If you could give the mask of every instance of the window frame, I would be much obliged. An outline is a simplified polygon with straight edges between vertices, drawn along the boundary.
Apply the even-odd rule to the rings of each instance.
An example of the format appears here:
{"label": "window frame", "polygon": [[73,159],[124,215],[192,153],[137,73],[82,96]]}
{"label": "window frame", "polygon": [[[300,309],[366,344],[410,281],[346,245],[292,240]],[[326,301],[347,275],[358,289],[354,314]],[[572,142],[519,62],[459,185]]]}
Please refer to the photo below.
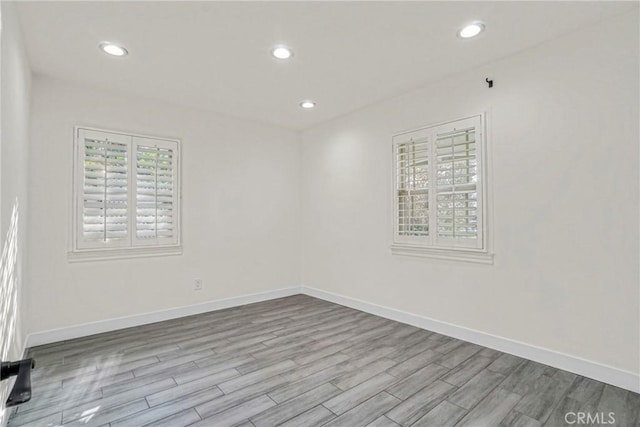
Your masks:
{"label": "window frame", "polygon": [[[182,194],[181,190],[182,184],[181,168],[182,156],[182,142],[179,138],[164,137],[88,126],[74,125],[72,173],[72,211],[70,231],[70,240],[67,259],[72,262],[135,258],[174,255],[182,255]],[[127,224],[128,236],[124,242],[96,247],[91,245],[83,244],[82,233],[83,204],[81,200],[84,186],[84,152],[82,148],[81,132],[94,133],[106,133],[119,137],[122,141],[127,140],[128,154],[128,182],[127,186],[128,214]],[[158,243],[143,245],[136,243],[135,233],[136,229],[136,176],[135,172],[137,139],[157,141],[161,145],[175,145],[176,156],[175,169],[175,200],[177,204],[175,211],[175,220],[176,232],[175,243]]]}
{"label": "window frame", "polygon": [[[488,187],[489,170],[487,150],[487,115],[483,112],[400,132],[393,134],[391,139],[392,163],[392,198],[391,205],[392,209],[391,242],[390,248],[393,255],[399,255],[457,261],[462,261],[492,264],[494,255],[491,250],[491,243],[489,207],[490,203]],[[435,149],[433,145],[437,140],[433,138],[442,127],[451,127],[455,124],[461,123],[478,122],[476,129],[477,171],[478,217],[478,239],[471,244],[444,238],[437,238],[437,213],[431,203],[437,196],[437,183],[433,178],[437,172],[432,169],[435,165],[434,158]],[[429,185],[427,190],[429,194],[429,235],[424,237],[406,236],[399,235],[398,162],[397,156],[398,150],[398,145],[406,142],[409,135],[414,138],[428,138],[429,179]]]}

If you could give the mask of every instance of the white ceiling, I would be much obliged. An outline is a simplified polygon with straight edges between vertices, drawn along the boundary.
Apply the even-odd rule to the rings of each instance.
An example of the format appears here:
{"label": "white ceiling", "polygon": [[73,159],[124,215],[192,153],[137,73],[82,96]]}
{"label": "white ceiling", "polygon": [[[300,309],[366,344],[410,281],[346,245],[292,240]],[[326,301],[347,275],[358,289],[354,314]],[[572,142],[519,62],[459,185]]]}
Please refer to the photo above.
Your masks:
{"label": "white ceiling", "polygon": [[[34,72],[101,88],[125,91],[142,96],[300,130],[378,101],[519,51],[636,7],[636,2],[232,2],[174,2],[25,2],[18,5],[28,52]],[[475,39],[463,40],[456,37],[457,28],[474,19],[486,22],[486,31]],[[123,58],[110,57],[99,51],[98,44],[104,40],[121,42],[131,53]],[[279,42],[292,46],[296,56],[289,62],[277,61],[270,56],[270,49]],[[310,111],[299,109],[299,101],[307,98],[317,101],[319,107]]]}

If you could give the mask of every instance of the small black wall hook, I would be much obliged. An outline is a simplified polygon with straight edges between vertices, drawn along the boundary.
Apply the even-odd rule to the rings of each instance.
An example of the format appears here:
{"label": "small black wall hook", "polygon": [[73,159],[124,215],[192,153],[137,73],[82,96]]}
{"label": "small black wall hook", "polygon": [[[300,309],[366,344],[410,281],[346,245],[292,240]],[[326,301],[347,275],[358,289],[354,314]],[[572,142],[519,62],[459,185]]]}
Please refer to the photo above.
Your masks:
{"label": "small black wall hook", "polygon": [[493,80],[491,80],[488,78],[485,79],[485,80],[488,85],[489,88],[492,88],[493,86]]}

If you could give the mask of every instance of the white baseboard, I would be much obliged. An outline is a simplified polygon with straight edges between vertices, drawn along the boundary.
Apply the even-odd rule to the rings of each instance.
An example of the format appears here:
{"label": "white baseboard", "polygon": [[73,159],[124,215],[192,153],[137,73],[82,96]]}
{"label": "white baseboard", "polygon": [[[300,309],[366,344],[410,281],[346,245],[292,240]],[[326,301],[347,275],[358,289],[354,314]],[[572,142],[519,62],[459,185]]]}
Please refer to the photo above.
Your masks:
{"label": "white baseboard", "polygon": [[116,330],[153,323],[212,311],[249,304],[293,295],[300,294],[300,287],[292,287],[270,291],[211,301],[202,303],[135,315],[87,323],[56,329],[33,333],[27,337],[27,347],[42,345]]}
{"label": "white baseboard", "polygon": [[475,330],[421,316],[334,293],[303,286],[301,293],[403,323],[480,345],[531,360],[635,392],[640,394],[640,375],[570,355],[501,337]]}

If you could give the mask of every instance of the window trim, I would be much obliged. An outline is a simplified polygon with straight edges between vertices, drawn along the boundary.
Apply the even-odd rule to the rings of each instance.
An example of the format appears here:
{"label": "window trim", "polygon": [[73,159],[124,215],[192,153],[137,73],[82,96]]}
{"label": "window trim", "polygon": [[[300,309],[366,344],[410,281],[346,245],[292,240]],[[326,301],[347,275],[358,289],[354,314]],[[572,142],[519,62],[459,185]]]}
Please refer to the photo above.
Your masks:
{"label": "window trim", "polygon": [[[487,149],[488,133],[487,116],[486,112],[482,112],[403,131],[392,134],[391,139],[392,165],[391,194],[391,219],[390,250],[393,255],[455,261],[461,261],[488,264],[493,264],[494,256],[492,249],[492,229],[490,225],[490,212],[491,196],[488,188],[489,174],[489,166]],[[479,164],[479,192],[481,196],[481,242],[480,247],[459,246],[438,246],[434,244],[431,234],[425,243],[417,243],[415,239],[408,239],[398,235],[397,230],[398,222],[397,187],[397,163],[396,154],[397,138],[408,134],[417,133],[428,135],[432,129],[454,123],[476,118],[480,120],[479,130],[481,134]],[[431,187],[428,191],[435,191]]]}
{"label": "window trim", "polygon": [[[182,255],[182,141],[178,138],[151,135],[91,126],[74,125],[72,171],[72,210],[67,257],[69,262],[95,261],[177,255]],[[80,130],[114,134],[131,138],[130,147],[135,157],[135,138],[143,138],[176,143],[178,152],[177,172],[176,199],[178,203],[178,208],[176,212],[176,243],[168,244],[159,244],[144,246],[133,244],[134,239],[131,235],[131,246],[116,246],[108,248],[80,248],[79,241],[78,221],[80,221],[79,208],[79,186],[82,180],[82,169],[79,164],[81,151],[80,142]],[[129,225],[133,221],[130,216]]]}

